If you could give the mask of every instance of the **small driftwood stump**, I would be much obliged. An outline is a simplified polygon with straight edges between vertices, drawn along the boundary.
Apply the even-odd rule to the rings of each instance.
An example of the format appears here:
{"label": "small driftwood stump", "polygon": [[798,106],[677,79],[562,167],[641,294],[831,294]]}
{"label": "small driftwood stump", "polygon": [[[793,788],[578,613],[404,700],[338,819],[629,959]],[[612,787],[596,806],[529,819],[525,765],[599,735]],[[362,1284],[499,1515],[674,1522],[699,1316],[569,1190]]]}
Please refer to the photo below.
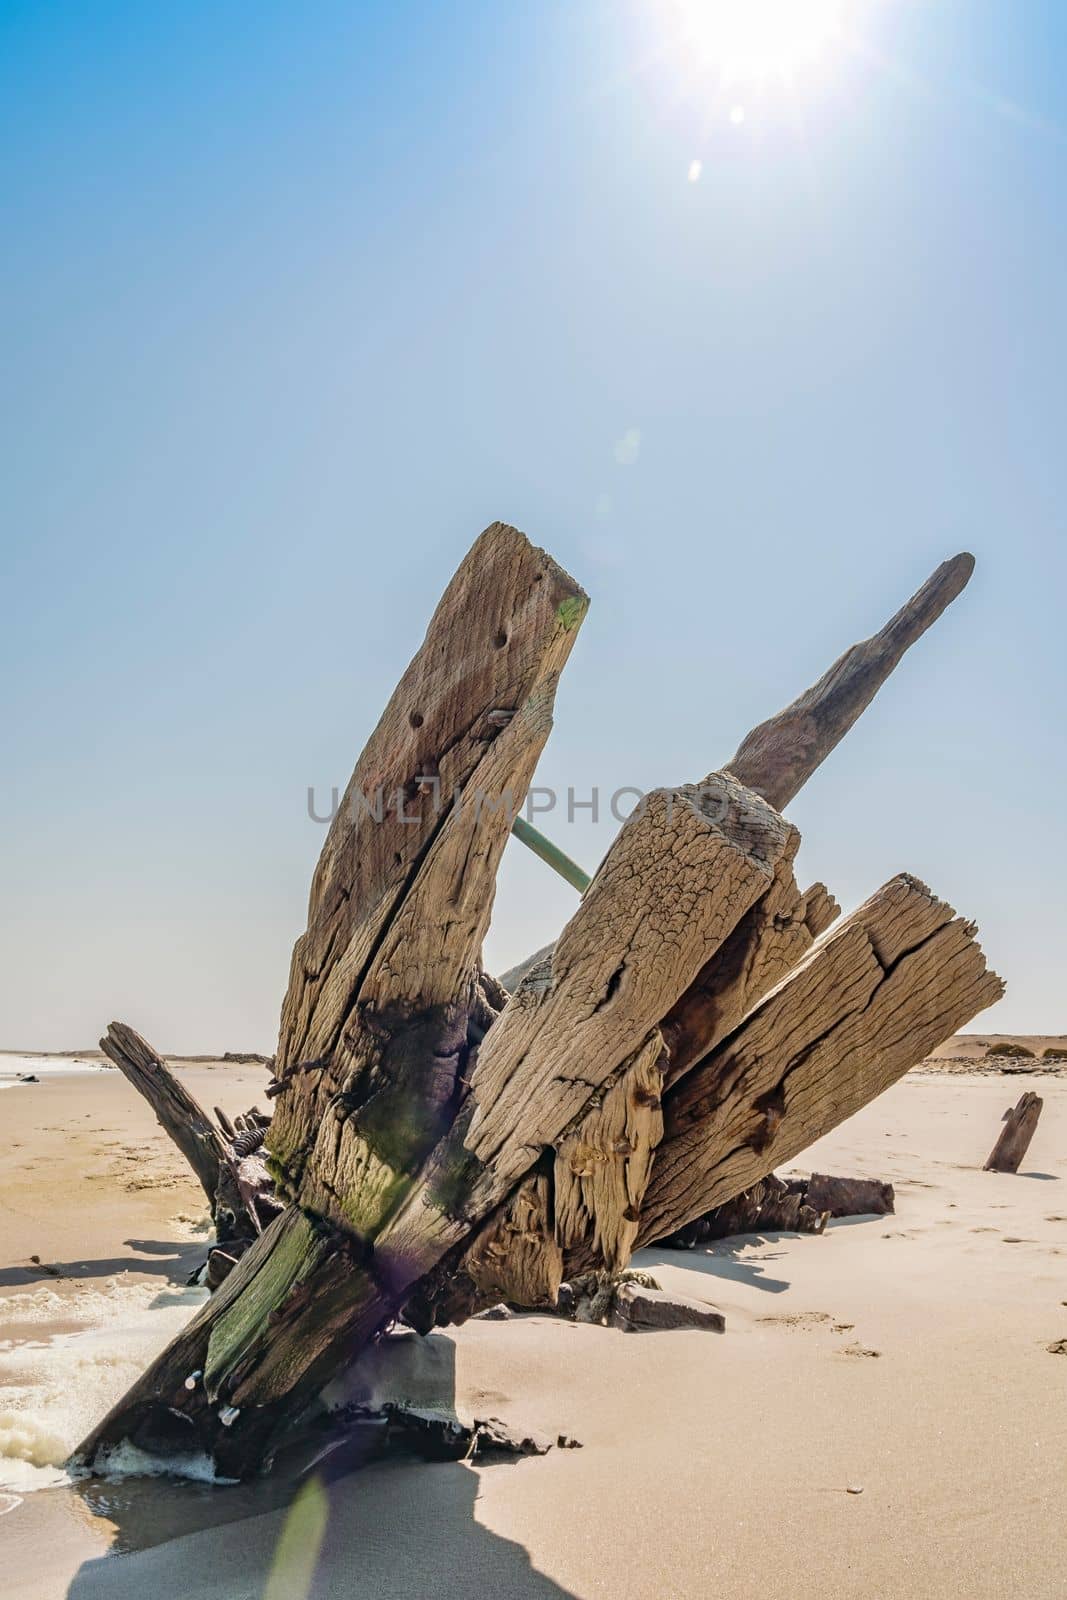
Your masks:
{"label": "small driftwood stump", "polygon": [[1013,1174],[1017,1173],[1035,1132],[1043,1106],[1043,1100],[1030,1090],[1022,1095],[1015,1107],[1007,1110],[1004,1115],[1004,1125],[994,1146],[984,1166],[984,1170]]}

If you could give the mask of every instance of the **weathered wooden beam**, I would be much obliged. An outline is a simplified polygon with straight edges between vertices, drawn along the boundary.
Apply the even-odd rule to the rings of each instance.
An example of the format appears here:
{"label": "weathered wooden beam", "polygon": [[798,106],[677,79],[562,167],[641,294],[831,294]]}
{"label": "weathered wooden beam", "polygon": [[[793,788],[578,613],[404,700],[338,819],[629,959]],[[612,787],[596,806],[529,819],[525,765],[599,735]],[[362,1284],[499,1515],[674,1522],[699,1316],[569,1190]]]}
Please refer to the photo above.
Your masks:
{"label": "weathered wooden beam", "polygon": [[895,1210],[893,1185],[880,1180],[840,1177],[814,1173],[808,1178],[782,1179],[771,1173],[728,1201],[683,1226],[657,1243],[673,1248],[688,1249],[703,1243],[744,1234],[786,1231],[821,1233],[832,1218],[890,1214]]}
{"label": "weathered wooden beam", "polygon": [[424,642],[406,670],[359,759],[324,844],[311,887],[307,929],[294,948],[288,991],[283,1004],[276,1070],[279,1074],[326,1057],[339,1041],[377,947],[422,860],[448,817],[456,790],[468,791],[489,744],[505,731],[499,713],[515,713],[538,685],[562,669],[589,601],[580,586],[514,528],[495,522],[479,537],[450,582],[430,622]]}
{"label": "weathered wooden beam", "polygon": [[814,1209],[834,1219],[845,1217],[892,1215],[895,1209],[895,1195],[893,1185],[883,1180],[831,1175],[815,1172],[805,1182],[804,1188],[806,1203]]}
{"label": "weathered wooden beam", "polygon": [[987,968],[973,929],[915,879],[903,874],[889,882],[837,928],[829,931],[807,956],[760,1004],[665,1097],[665,1126],[642,1211],[639,1244],[664,1237],[751,1187],[870,1101],[972,1017],[1002,996],[1003,982]]}
{"label": "weathered wooden beam", "polygon": [[[562,1270],[569,1278],[600,1268],[615,1272],[626,1265],[635,1241],[642,1202],[662,1130],[661,1095],[734,1025],[805,953],[838,913],[837,904],[821,883],[801,894],[791,873],[798,837],[793,831],[765,889],[660,1022],[655,1044],[632,1053],[616,1072],[608,1090],[556,1146],[550,1211],[555,1233],[538,1271],[527,1225],[522,1229],[526,1247],[513,1253],[513,1265],[498,1261],[493,1279],[503,1298],[525,1305],[544,1304],[543,1286],[558,1279],[553,1257],[563,1250]],[[483,1303],[482,1273],[478,1268],[482,1243],[480,1234],[462,1257],[451,1265],[446,1297],[453,1318],[461,1302],[456,1280],[466,1278],[475,1290],[469,1307]],[[497,1241],[501,1230],[514,1237],[517,1220],[505,1211],[501,1219],[488,1228]]]}
{"label": "weathered wooden beam", "polygon": [[663,1128],[662,1093],[733,1026],[804,954],[837,913],[837,904],[820,883],[801,894],[791,873],[798,836],[791,830],[764,894],[751,907],[660,1022],[658,1030],[620,1064],[585,1113],[555,1144],[549,1169],[535,1191],[540,1207],[534,1207],[524,1189],[504,1202],[461,1251],[450,1253],[406,1313],[419,1327],[464,1319],[482,1306],[501,1299],[527,1307],[551,1305],[562,1275],[571,1280],[599,1269],[615,1272],[626,1266],[635,1240],[646,1186]]}
{"label": "weathered wooden beam", "polygon": [[1033,1092],[1027,1091],[1022,1096],[1014,1108],[1009,1108],[1004,1115],[1004,1125],[983,1170],[1013,1174],[1017,1173],[1035,1132],[1043,1106],[1043,1100]]}
{"label": "weathered wooden beam", "polygon": [[716,956],[709,962],[663,1020],[662,1030],[670,1055],[666,1084],[668,1088],[686,1075],[693,1065],[740,1022],[750,1009],[806,955],[811,946],[839,914],[839,905],[820,882],[801,893],[794,879],[791,858],[780,862],[768,891],[746,914]]}
{"label": "weathered wooden beam", "polygon": [[[347,1231],[370,1237],[384,1212],[397,1203],[408,1177],[451,1120],[469,1050],[484,1030],[480,954],[491,911],[499,860],[548,733],[556,684],[588,604],[582,589],[515,529],[496,523],[478,539],[443,596],[425,638],[359,760],[315,871],[307,933],[297,943],[282,1019],[269,1156],[281,1191]],[[377,816],[367,811],[367,798],[392,793]]]}
{"label": "weathered wooden beam", "polygon": [[967,584],[974,569],[974,557],[963,552],[944,563],[876,635],[850,648],[816,683],[789,706],[747,735],[726,769],[782,811],[856,721],[909,648],[930,627]]}
{"label": "weathered wooden beam", "polygon": [[[790,872],[797,836],[767,802],[728,775],[653,794],[624,827],[555,948],[527,974],[503,1011],[479,966],[497,863],[548,729],[554,685],[587,602],[578,587],[513,530],[494,525],[463,564],[359,763],[322,853],[283,1011],[269,1148],[279,1187],[293,1202],[244,1253],[211,1301],[81,1449],[81,1462],[100,1465],[117,1440],[209,1454],[224,1474],[257,1471],[284,1424],[418,1293],[463,1254],[474,1291],[485,1292],[516,1272],[534,1297],[550,1297],[564,1263],[564,1234],[616,1268],[639,1236],[660,1167],[659,1136],[671,1147],[666,1200],[687,1207],[695,1193],[672,1194],[691,1103],[703,1102],[714,1153],[695,1190],[735,1194],[787,1158],[793,1134],[848,1114],[849,1090],[829,1040],[880,1053],[878,1072],[862,1073],[863,1100],[901,1042],[897,1026],[953,1032],[963,990],[992,997],[966,926],[887,904],[874,926],[855,928],[827,964],[818,949],[751,1011],[752,1001],[803,951],[834,908],[824,891],[801,897]],[[887,667],[850,668],[816,700],[807,759],[855,718],[856,684]],[[806,975],[767,1035],[756,1049],[753,1030],[799,974]],[[930,1006],[911,1007],[895,981],[906,964]],[[905,649],[911,621],[897,628],[886,649]],[[822,1061],[830,1099],[811,1076],[810,1062]],[[938,975],[952,968],[937,1011]],[[663,1100],[672,1046],[676,1077]]]}
{"label": "weathered wooden beam", "polygon": [[[946,561],[877,634],[847,650],[816,683],[789,706],[748,733],[724,769],[782,811],[851,728],[913,643],[932,625],[966,585],[974,569],[974,556],[964,552]],[[552,951],[549,944],[501,975],[504,987],[513,992],[530,969]]]}
{"label": "weathered wooden beam", "polygon": [[[544,1150],[561,1146],[586,1117],[592,1098],[603,1103],[616,1080],[635,1072],[646,1077],[629,1085],[631,1103],[640,1114],[658,1112],[663,1054],[658,1022],[771,883],[779,860],[796,850],[796,833],[769,807],[724,775],[693,786],[654,792],[624,826],[546,964],[530,972],[483,1043],[471,1080],[471,1099],[421,1175],[421,1184],[389,1220],[375,1245],[375,1259],[396,1276],[420,1277],[509,1196]],[[581,1161],[581,1153],[568,1151],[566,1159]]]}
{"label": "weathered wooden beam", "polygon": [[[258,1469],[266,1440],[397,1310],[397,1287],[372,1257],[371,1240],[411,1188],[421,1160],[450,1124],[466,1088],[467,1065],[503,997],[480,970],[480,949],[490,916],[497,866],[548,732],[556,684],[588,602],[579,587],[517,531],[496,524],[478,540],[446,592],[422,644],[363,753],[323,849],[313,885],[307,932],[297,944],[282,1019],[268,1148],[280,1193],[297,1202],[263,1231],[189,1330],[161,1357],[81,1451],[81,1460],[98,1463],[119,1437],[145,1437],[173,1411],[196,1446],[237,1476]],[[192,1402],[183,1391],[182,1368],[203,1373]]]}
{"label": "weathered wooden beam", "polygon": [[[219,1108],[215,1108],[216,1126],[147,1041],[127,1025],[113,1021],[100,1046],[153,1108],[160,1123],[189,1163],[209,1200],[218,1240],[226,1244],[255,1237],[280,1209],[261,1152],[267,1119],[254,1111],[236,1117],[237,1128]],[[212,1277],[222,1269],[217,1262]]]}
{"label": "weathered wooden beam", "polygon": [[151,1106],[160,1125],[177,1146],[195,1173],[213,1209],[219,1184],[220,1164],[226,1156],[226,1142],[219,1130],[193,1097],[169,1070],[163,1060],[141,1036],[123,1022],[112,1022],[100,1043],[100,1048]]}
{"label": "weathered wooden beam", "polygon": [[[507,839],[510,819],[505,812],[481,812],[476,801],[456,807],[435,840],[378,949],[359,990],[358,1007],[317,1086],[318,1131],[289,1115],[300,1103],[296,1093],[281,1098],[268,1143],[272,1156],[290,1151],[294,1125],[305,1143],[303,1175],[297,1191],[301,1205],[351,1234],[369,1241],[410,1190],[421,1160],[450,1125],[462,1097],[472,1045],[469,1029],[482,945],[490,917],[498,865]],[[475,769],[480,793],[524,795],[551,724],[553,681],[545,691],[532,693]]]}

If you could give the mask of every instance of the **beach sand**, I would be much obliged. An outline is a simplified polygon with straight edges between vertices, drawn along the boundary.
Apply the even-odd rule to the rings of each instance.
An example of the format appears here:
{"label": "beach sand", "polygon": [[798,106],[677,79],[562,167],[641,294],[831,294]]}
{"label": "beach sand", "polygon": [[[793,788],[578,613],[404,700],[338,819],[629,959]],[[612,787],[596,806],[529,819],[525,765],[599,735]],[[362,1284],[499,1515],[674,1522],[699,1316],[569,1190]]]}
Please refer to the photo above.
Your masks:
{"label": "beach sand", "polygon": [[[5,1137],[0,1159],[0,1473],[0,1593],[28,1600],[132,1600],[178,1593],[185,1600],[332,1600],[336,1597],[617,1596],[630,1600],[722,1595],[744,1600],[878,1600],[1067,1595],[1067,1354],[1048,1349],[1067,1337],[1067,1078],[917,1070],[789,1168],[888,1178],[896,1186],[896,1216],[835,1222],[823,1236],[749,1236],[688,1253],[648,1250],[637,1259],[667,1287],[716,1303],[727,1315],[727,1333],[626,1334],[535,1315],[475,1322],[432,1338],[433,1354],[460,1408],[579,1438],[584,1448],[492,1465],[385,1463],[303,1491],[292,1508],[290,1487],[268,1482],[228,1489],[162,1479],[35,1487],[58,1474],[47,1462],[94,1419],[189,1312],[198,1292],[181,1287],[203,1253],[204,1198],[146,1108],[116,1072],[51,1077],[0,1094]],[[1020,1176],[983,1173],[1003,1113],[1028,1087],[1045,1097],[1045,1110]],[[193,1094],[232,1113],[264,1096],[261,1066],[201,1063],[181,1070]]]}

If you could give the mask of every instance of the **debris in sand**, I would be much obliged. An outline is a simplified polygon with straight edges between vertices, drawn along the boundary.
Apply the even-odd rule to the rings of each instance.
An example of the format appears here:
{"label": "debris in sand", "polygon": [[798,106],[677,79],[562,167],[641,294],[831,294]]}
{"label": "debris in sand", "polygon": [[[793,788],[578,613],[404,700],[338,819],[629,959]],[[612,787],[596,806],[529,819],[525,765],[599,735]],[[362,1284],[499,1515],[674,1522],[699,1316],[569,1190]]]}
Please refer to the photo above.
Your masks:
{"label": "debris in sand", "polygon": [[1023,1094],[1014,1108],[1009,1108],[1004,1115],[1004,1126],[985,1164],[985,1170],[1016,1175],[1036,1130],[1043,1106],[1043,1100],[1030,1090]]}

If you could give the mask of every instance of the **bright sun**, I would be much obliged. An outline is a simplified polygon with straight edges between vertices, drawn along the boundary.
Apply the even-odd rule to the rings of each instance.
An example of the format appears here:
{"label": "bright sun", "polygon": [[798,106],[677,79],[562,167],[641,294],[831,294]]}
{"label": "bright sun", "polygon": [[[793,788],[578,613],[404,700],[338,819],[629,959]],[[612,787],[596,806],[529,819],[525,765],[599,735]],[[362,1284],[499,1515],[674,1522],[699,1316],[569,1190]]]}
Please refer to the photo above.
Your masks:
{"label": "bright sun", "polygon": [[824,54],[838,39],[847,0],[672,0],[680,16],[680,28],[686,47],[706,65],[716,68],[725,83],[758,83],[772,78],[789,79]]}

